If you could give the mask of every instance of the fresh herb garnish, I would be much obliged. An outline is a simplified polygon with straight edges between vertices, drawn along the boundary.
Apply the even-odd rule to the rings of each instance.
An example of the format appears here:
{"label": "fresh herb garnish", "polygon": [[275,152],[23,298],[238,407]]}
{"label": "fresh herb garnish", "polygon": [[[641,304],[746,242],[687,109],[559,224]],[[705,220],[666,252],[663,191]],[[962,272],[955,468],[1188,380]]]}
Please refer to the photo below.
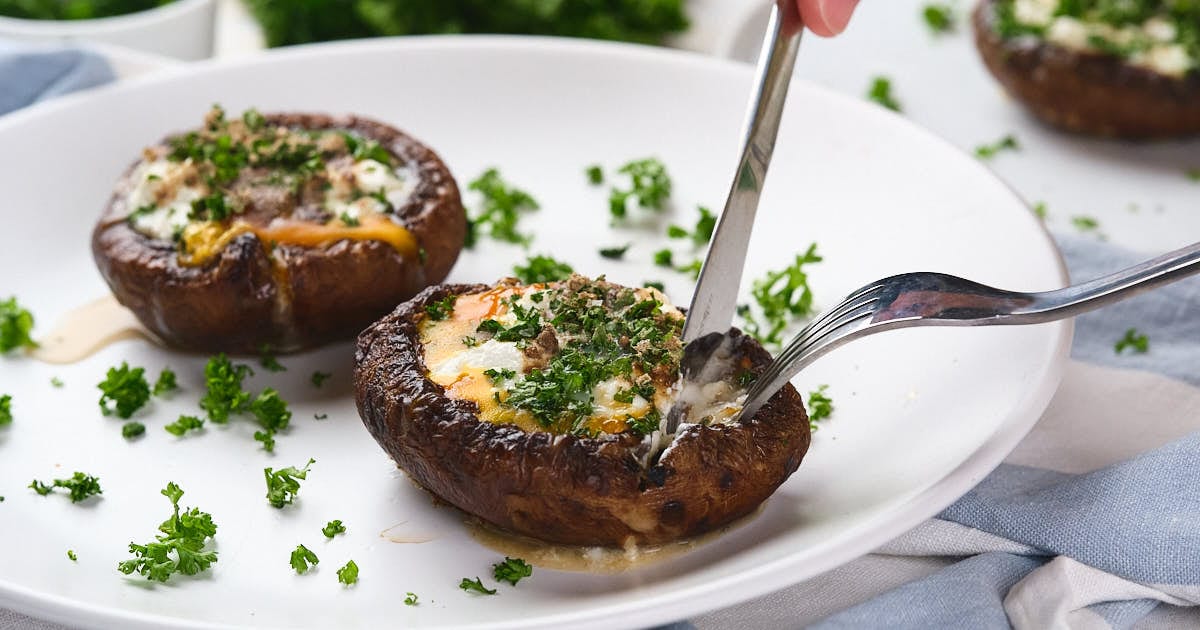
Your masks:
{"label": "fresh herb garnish", "polygon": [[314,371],[311,377],[311,383],[316,388],[321,388],[326,381],[331,378],[332,374],[318,371]]}
{"label": "fresh herb garnish", "polygon": [[274,436],[277,432],[287,428],[292,416],[287,404],[273,388],[267,388],[250,404],[250,410],[264,430],[255,432],[254,438],[263,443],[263,448],[268,452],[273,452],[275,443]]}
{"label": "fresh herb garnish", "polygon": [[664,248],[655,252],[653,260],[655,265],[665,267],[673,267],[673,252],[669,249]]}
{"label": "fresh herb garnish", "polygon": [[1099,227],[1099,223],[1097,219],[1089,216],[1075,216],[1070,218],[1072,225],[1078,230],[1085,233],[1090,232],[1095,232]]}
{"label": "fresh herb garnish", "polygon": [[604,175],[603,168],[598,164],[588,166],[585,172],[589,183],[594,186],[598,186],[604,182]]}
{"label": "fresh herb garnish", "polygon": [[651,408],[646,414],[640,417],[635,417],[631,415],[627,415],[626,420],[626,426],[628,431],[635,435],[640,436],[650,435],[661,427],[661,415],[657,409]]}
{"label": "fresh herb garnish", "polygon": [[695,246],[702,247],[709,243],[716,225],[716,217],[707,207],[699,206],[700,217],[698,218],[694,228],[690,231],[678,225],[672,225],[668,227],[668,237],[673,239],[690,238]]}
{"label": "fresh herb garnish", "polygon": [[49,485],[35,480],[28,486],[40,495],[45,496],[52,492],[54,488],[62,488],[67,490],[71,503],[77,503],[83,501],[92,496],[102,494],[102,490],[98,478],[81,472],[76,471],[71,478],[61,479],[54,479]]}
{"label": "fresh herb garnish", "polygon": [[810,431],[816,431],[818,427],[818,422],[831,416],[834,410],[833,401],[827,396],[828,384],[822,384],[815,390],[810,392],[808,398],[807,403],[808,415],[810,423]]}
{"label": "fresh herb garnish", "polygon": [[665,293],[665,287],[664,283],[657,281],[647,281],[643,283],[643,288],[652,288],[657,290],[661,293]]}
{"label": "fresh herb garnish", "polygon": [[747,333],[765,345],[779,345],[785,330],[794,320],[811,316],[813,312],[813,295],[808,283],[808,276],[805,266],[823,261],[817,253],[817,247],[814,242],[803,254],[797,255],[792,264],[781,270],[768,272],[763,278],[754,281],[751,293],[759,314],[749,305],[738,306],[738,313],[746,323],[745,329]]}
{"label": "fresh herb garnish", "polygon": [[1038,218],[1044,221],[1048,216],[1048,205],[1044,202],[1037,202],[1033,207],[1033,211]]}
{"label": "fresh herb garnish", "polygon": [[155,541],[142,546],[130,542],[129,551],[136,557],[119,563],[118,570],[125,575],[137,573],[151,580],[166,582],[174,572],[191,576],[208,569],[217,559],[217,551],[204,551],[206,544],[215,537],[217,527],[211,515],[194,507],[181,513],[178,503],[184,492],[177,484],[171,482],[160,492],[172,502],[173,515],[159,526],[160,534],[155,535]]}
{"label": "fresh herb garnish", "polygon": [[628,199],[634,199],[639,207],[656,210],[663,210],[672,190],[672,181],[663,163],[656,158],[647,158],[628,162],[617,170],[619,174],[629,176],[628,188],[613,187],[610,191],[609,205],[611,214],[615,220],[627,216]]}
{"label": "fresh herb garnish", "polygon": [[881,76],[873,77],[867,96],[868,99],[886,108],[896,112],[902,112],[901,104],[897,101],[892,92],[892,84],[889,78]]}
{"label": "fresh herb garnish", "polygon": [[266,497],[270,505],[278,509],[293,503],[300,489],[300,480],[306,479],[310,466],[316,461],[310,458],[303,468],[288,467],[275,471],[271,466],[264,469],[267,491]]}
{"label": "fresh herb garnish", "polygon": [[994,143],[981,145],[977,146],[974,151],[976,156],[982,159],[989,159],[1001,152],[1007,150],[1018,150],[1021,148],[1018,141],[1014,135],[1009,134]]}
{"label": "fresh herb garnish", "polygon": [[12,408],[12,396],[8,394],[0,395],[0,426],[6,426],[11,425],[13,421]]}
{"label": "fresh herb garnish", "polygon": [[297,574],[304,574],[309,570],[310,565],[315,566],[319,564],[319,559],[316,554],[302,544],[300,544],[290,553],[290,564]]}
{"label": "fresh herb garnish", "polygon": [[175,422],[165,425],[164,428],[167,432],[178,437],[182,436],[189,431],[195,431],[203,428],[204,420],[195,416],[181,415]]}
{"label": "fresh herb garnish", "polygon": [[325,527],[323,527],[321,531],[326,538],[331,539],[335,537],[336,535],[345,533],[347,530],[340,519],[336,519],[328,522]]}
{"label": "fresh herb garnish", "polygon": [[359,227],[361,223],[359,218],[353,216],[346,212],[342,212],[338,217],[341,222],[347,227]]}
{"label": "fresh herb garnish", "polygon": [[7,353],[17,348],[23,348],[30,349],[35,348],[39,345],[33,340],[30,334],[34,325],[34,319],[30,311],[20,306],[15,296],[0,302],[0,353]]}
{"label": "fresh herb garnish", "polygon": [[532,576],[533,567],[522,559],[509,557],[506,556],[504,561],[494,564],[493,569],[494,578],[498,581],[504,581],[509,583],[514,586],[522,579]]}
{"label": "fresh herb garnish", "polygon": [[127,440],[139,437],[145,434],[146,430],[145,426],[142,422],[135,421],[123,423],[122,430],[122,436]]}
{"label": "fresh herb garnish", "polygon": [[617,247],[600,248],[599,252],[600,256],[608,259],[617,260],[621,260],[630,248],[632,244],[627,244],[623,246]]}
{"label": "fresh herb garnish", "polygon": [[930,30],[936,34],[942,34],[955,31],[955,14],[953,8],[947,4],[928,4],[923,7],[922,14],[924,21]]}
{"label": "fresh herb garnish", "polygon": [[67,552],[67,556],[71,561],[75,562],[78,560],[76,552],[73,550],[69,549]]}
{"label": "fresh herb garnish", "polygon": [[476,337],[467,335],[469,336],[463,336],[461,340],[464,346],[471,348],[476,347],[480,344]]}
{"label": "fresh herb garnish", "polygon": [[532,240],[531,236],[518,232],[517,227],[521,214],[539,209],[539,205],[528,193],[514,187],[503,179],[496,168],[491,168],[469,184],[469,189],[478,192],[482,195],[482,207],[478,213],[468,218],[468,228],[465,243],[466,248],[474,247],[480,236],[487,235],[499,241],[526,245]]}
{"label": "fresh herb garnish", "polygon": [[574,271],[570,265],[548,256],[536,255],[528,258],[525,265],[514,265],[513,270],[514,276],[518,278],[522,283],[527,285],[559,281],[567,279]]}
{"label": "fresh herb garnish", "polygon": [[1149,348],[1149,341],[1147,336],[1138,332],[1136,328],[1129,328],[1125,333],[1123,337],[1115,343],[1114,350],[1116,354],[1121,354],[1127,349],[1140,354],[1148,352]]}
{"label": "fresh herb garnish", "polygon": [[484,587],[480,579],[477,577],[472,580],[468,578],[462,578],[458,588],[468,592],[475,592],[480,594],[493,595],[497,592],[495,589],[489,589]]}
{"label": "fresh herb garnish", "polygon": [[279,363],[275,355],[271,344],[265,343],[259,347],[259,361],[261,366],[268,371],[276,373],[286,371],[286,367]]}
{"label": "fresh herb garnish", "polygon": [[58,388],[62,388],[64,385],[64,381],[59,377],[55,376],[50,379],[50,383],[53,387]]}
{"label": "fresh herb garnish", "polygon": [[[150,387],[144,376],[144,367],[130,368],[126,362],[122,362],[120,367],[109,368],[105,380],[97,385],[103,394],[99,400],[100,409],[105,416],[116,414],[119,418],[129,418],[150,399]],[[110,401],[114,406],[109,406]]]}
{"label": "fresh herb garnish", "polygon": [[228,422],[230,414],[243,412],[248,408],[251,398],[250,394],[242,389],[242,382],[246,376],[254,374],[250,367],[242,364],[233,364],[224,353],[208,359],[205,369],[205,378],[207,390],[199,405],[207,414],[209,419],[219,425]]}
{"label": "fresh herb garnish", "polygon": [[343,567],[337,570],[337,577],[339,582],[348,586],[357,583],[359,576],[359,568],[353,560],[349,560]]}
{"label": "fresh herb garnish", "polygon": [[510,369],[496,369],[492,368],[484,371],[484,375],[488,377],[493,383],[497,383],[515,378],[516,372]]}
{"label": "fresh herb garnish", "polygon": [[418,605],[418,596],[411,592],[407,592],[404,600],[404,604],[408,606],[414,606]]}
{"label": "fresh herb garnish", "polygon": [[175,372],[168,368],[163,368],[153,387],[152,392],[154,396],[162,396],[167,393],[178,389],[177,378]]}
{"label": "fresh herb garnish", "polygon": [[450,294],[439,300],[426,304],[425,311],[431,321],[441,321],[446,319],[452,314],[458,295]]}

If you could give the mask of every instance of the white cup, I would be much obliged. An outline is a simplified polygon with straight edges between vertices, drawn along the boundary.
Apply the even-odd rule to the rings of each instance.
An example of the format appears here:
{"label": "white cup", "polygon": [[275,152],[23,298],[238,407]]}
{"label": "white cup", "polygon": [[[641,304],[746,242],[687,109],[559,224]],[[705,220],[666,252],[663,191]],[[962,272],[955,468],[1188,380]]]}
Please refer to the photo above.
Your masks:
{"label": "white cup", "polygon": [[44,43],[94,42],[116,45],[183,60],[196,60],[211,57],[213,52],[216,0],[177,0],[169,4],[132,14],[85,20],[35,20],[0,17],[0,37],[21,41]]}

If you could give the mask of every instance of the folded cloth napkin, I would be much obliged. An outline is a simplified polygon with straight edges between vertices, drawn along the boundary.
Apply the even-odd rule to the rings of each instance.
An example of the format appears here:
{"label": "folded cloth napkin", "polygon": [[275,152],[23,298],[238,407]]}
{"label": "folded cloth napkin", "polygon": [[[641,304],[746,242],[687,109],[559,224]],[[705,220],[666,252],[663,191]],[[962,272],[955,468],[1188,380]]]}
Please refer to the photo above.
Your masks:
{"label": "folded cloth napkin", "polygon": [[[1200,385],[1200,278],[1193,278],[1078,318],[1071,371],[1045,418],[1007,461],[944,512],[869,556],[829,574],[753,602],[692,620],[697,628],[724,627],[739,620],[753,627],[796,627],[817,620],[816,628],[1067,628],[1200,627],[1199,609],[1183,609],[1200,603],[1200,389],[1132,368]],[[1058,240],[1075,283],[1138,263],[1143,257],[1094,240],[1059,236]],[[1116,352],[1114,346],[1131,327],[1148,336],[1149,352]],[[823,596],[840,598],[843,605],[812,615],[813,601]],[[1104,419],[1106,408],[1120,403],[1128,408],[1123,417]],[[869,583],[890,572],[892,586],[872,589]],[[1107,399],[1111,391],[1119,391],[1122,403]]]}
{"label": "folded cloth napkin", "polygon": [[0,115],[58,96],[83,89],[98,86],[114,80],[115,76],[107,61],[96,53],[76,49],[37,47],[0,40]]}

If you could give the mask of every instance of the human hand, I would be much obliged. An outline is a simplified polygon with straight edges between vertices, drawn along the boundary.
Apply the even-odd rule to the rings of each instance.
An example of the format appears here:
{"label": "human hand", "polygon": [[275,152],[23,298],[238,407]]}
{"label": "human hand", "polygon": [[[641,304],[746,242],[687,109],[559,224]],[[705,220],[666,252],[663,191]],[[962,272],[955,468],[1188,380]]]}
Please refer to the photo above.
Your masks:
{"label": "human hand", "polygon": [[823,37],[830,37],[841,33],[846,27],[859,0],[782,0],[789,17],[794,17],[798,10],[800,22],[812,32]]}

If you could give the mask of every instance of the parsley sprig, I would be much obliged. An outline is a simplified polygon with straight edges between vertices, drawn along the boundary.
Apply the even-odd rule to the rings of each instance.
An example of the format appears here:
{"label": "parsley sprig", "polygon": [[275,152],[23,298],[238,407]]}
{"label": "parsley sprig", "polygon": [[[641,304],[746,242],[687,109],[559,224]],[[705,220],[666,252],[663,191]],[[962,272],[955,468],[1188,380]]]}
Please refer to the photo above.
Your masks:
{"label": "parsley sprig", "polygon": [[359,567],[353,560],[349,560],[345,565],[337,570],[337,575],[338,581],[344,585],[349,586],[357,583],[359,578]]}
{"label": "parsley sprig", "polygon": [[322,528],[322,533],[327,539],[332,539],[339,534],[344,534],[347,530],[340,519],[336,519],[328,522],[325,527]]}
{"label": "parsley sprig", "polygon": [[8,394],[0,395],[0,427],[11,425],[13,421],[12,408],[12,396]]}
{"label": "parsley sprig", "polygon": [[305,546],[300,544],[290,553],[290,564],[297,574],[303,574],[307,573],[311,565],[315,567],[319,563],[319,559],[317,555]]}
{"label": "parsley sprig", "polygon": [[522,214],[540,209],[537,201],[528,193],[513,186],[504,180],[496,168],[490,168],[468,185],[469,189],[480,193],[482,197],[482,205],[478,213],[468,217],[468,226],[465,243],[466,248],[473,248],[477,243],[480,236],[486,235],[500,241],[523,245],[528,245],[533,236],[518,231],[517,226]]}
{"label": "parsley sprig", "polygon": [[1124,336],[1115,343],[1114,350],[1116,354],[1122,354],[1126,349],[1130,350],[1134,353],[1143,354],[1149,351],[1149,340],[1147,335],[1138,332],[1137,328],[1128,328],[1125,333]]}
{"label": "parsley sprig", "polygon": [[56,488],[62,488],[68,491],[68,495],[72,503],[77,503],[83,501],[92,496],[103,494],[98,477],[77,471],[70,478],[62,479],[55,479],[49,484],[34,480],[28,486],[40,495],[45,496],[49,494]]}
{"label": "parsley sprig", "polygon": [[790,266],[780,270],[768,272],[764,277],[753,282],[751,294],[756,308],[746,305],[739,305],[738,314],[744,319],[746,332],[765,345],[776,346],[781,343],[783,334],[790,324],[799,319],[811,316],[813,312],[813,294],[808,282],[806,266],[820,262],[824,259],[817,253],[817,246],[814,242],[803,254],[798,254]]}
{"label": "parsley sprig", "polygon": [[151,393],[150,387],[144,375],[144,367],[131,368],[125,361],[118,367],[109,368],[105,380],[96,386],[103,392],[98,402],[104,416],[116,414],[120,418],[129,418],[149,401]]}
{"label": "parsley sprig", "polygon": [[134,558],[120,562],[117,570],[127,575],[136,573],[150,580],[165,582],[175,573],[191,576],[208,569],[217,561],[217,551],[203,551],[209,541],[215,537],[217,527],[211,515],[194,507],[181,513],[179,501],[185,492],[176,484],[170,481],[166,487],[160,492],[172,502],[172,515],[159,526],[155,541],[142,545],[130,542],[129,549]]}
{"label": "parsley sprig", "polygon": [[266,497],[270,505],[278,509],[293,503],[300,489],[300,480],[306,479],[310,466],[315,463],[315,459],[310,458],[303,468],[288,467],[276,470],[270,467],[263,469],[267,487]]}
{"label": "parsley sprig", "polygon": [[521,558],[514,558],[506,556],[503,561],[493,565],[493,572],[494,578],[498,581],[503,581],[515,586],[520,580],[531,576],[533,568],[531,565]]}
{"label": "parsley sprig", "polygon": [[527,259],[525,265],[516,264],[513,268],[513,274],[524,284],[529,285],[539,283],[546,283],[564,280],[570,277],[575,271],[570,265],[545,255],[535,255]]}
{"label": "parsley sprig", "polygon": [[20,306],[15,296],[0,302],[0,353],[7,353],[18,348],[32,349],[38,346],[30,334],[34,325],[34,319],[30,311]]}
{"label": "parsley sprig", "polygon": [[831,416],[834,410],[833,401],[827,396],[828,384],[822,384],[817,389],[810,392],[808,398],[806,405],[810,424],[810,431],[816,431],[818,427],[818,422]]}
{"label": "parsley sprig", "polygon": [[999,140],[989,144],[984,144],[980,145],[975,148],[975,154],[978,158],[985,159],[989,159],[1004,151],[1019,151],[1021,147],[1016,137],[1012,134],[1008,134]]}
{"label": "parsley sprig", "polygon": [[893,94],[891,80],[883,76],[878,76],[873,78],[867,94],[867,99],[895,112],[902,112],[902,106]]}
{"label": "parsley sprig", "polygon": [[486,595],[493,595],[497,593],[496,589],[489,589],[484,586],[483,585],[479,577],[473,578],[475,579],[464,578],[460,581],[459,588],[468,592],[473,592]]}
{"label": "parsley sprig", "polygon": [[670,198],[673,184],[664,164],[657,158],[650,157],[630,161],[619,168],[617,174],[628,176],[628,185],[624,187],[611,187],[609,198],[610,212],[614,219],[627,217],[629,201],[634,200],[638,207],[660,211],[664,209],[666,201]]}
{"label": "parsley sprig", "polygon": [[922,10],[922,17],[929,30],[935,34],[944,34],[954,31],[956,27],[956,17],[953,7],[947,4],[932,3],[924,6]]}

